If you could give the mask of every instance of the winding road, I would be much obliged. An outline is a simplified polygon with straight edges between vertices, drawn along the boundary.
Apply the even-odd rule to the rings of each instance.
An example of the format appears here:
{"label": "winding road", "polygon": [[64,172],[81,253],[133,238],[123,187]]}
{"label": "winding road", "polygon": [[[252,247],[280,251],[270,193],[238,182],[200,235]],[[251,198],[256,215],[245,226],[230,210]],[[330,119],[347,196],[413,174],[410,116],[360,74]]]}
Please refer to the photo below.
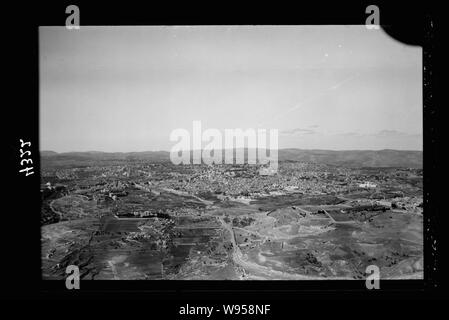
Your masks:
{"label": "winding road", "polygon": [[[281,280],[322,280],[326,278],[321,277],[307,276],[303,275],[293,274],[283,272],[276,270],[245,260],[241,251],[235,240],[235,235],[232,226],[225,222],[222,216],[219,216],[218,219],[224,228],[229,232],[231,236],[231,240],[233,251],[232,257],[234,262],[246,270],[255,273],[258,277],[261,276],[268,280],[274,280],[272,279]],[[345,278],[332,278],[335,279],[351,279],[349,278]]]}

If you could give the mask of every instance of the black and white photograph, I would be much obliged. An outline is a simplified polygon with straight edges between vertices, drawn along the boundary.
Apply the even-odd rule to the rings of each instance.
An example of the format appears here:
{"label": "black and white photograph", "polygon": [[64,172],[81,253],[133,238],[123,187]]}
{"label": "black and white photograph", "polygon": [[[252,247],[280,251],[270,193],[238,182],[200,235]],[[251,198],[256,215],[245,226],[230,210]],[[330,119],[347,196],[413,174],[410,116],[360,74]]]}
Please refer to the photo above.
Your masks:
{"label": "black and white photograph", "polygon": [[367,267],[377,271],[382,279],[423,279],[423,213],[422,48],[399,43],[380,29],[374,30],[360,26],[188,26],[82,27],[77,32],[62,27],[40,27],[39,36],[42,276],[46,279],[65,279],[68,265],[78,266],[82,280],[270,280],[365,279]]}
{"label": "black and white photograph", "polygon": [[[197,10],[190,2],[185,9],[171,4],[163,10],[130,3],[120,4],[62,3],[31,5],[26,12],[18,7],[5,10],[7,19],[23,18],[4,34],[7,93],[11,98],[5,107],[6,144],[4,229],[1,267],[3,294],[7,299],[76,299],[145,298],[152,313],[179,319],[200,318],[261,317],[283,319],[281,313],[297,312],[305,300],[444,298],[447,289],[446,232],[444,161],[441,91],[441,35],[435,7],[431,5],[341,4],[293,7],[248,8],[223,5],[219,10]],[[333,312],[333,308],[321,305],[318,310]]]}

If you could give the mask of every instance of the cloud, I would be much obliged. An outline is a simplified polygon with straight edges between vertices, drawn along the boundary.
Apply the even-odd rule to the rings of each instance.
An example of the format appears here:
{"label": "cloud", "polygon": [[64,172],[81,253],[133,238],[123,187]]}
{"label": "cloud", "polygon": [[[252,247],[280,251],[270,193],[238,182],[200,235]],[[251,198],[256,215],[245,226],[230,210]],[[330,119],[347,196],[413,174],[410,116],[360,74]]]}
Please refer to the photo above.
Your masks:
{"label": "cloud", "polygon": [[360,145],[366,144],[367,145],[373,145],[373,144],[389,146],[393,143],[406,145],[414,141],[415,142],[422,140],[422,134],[416,133],[409,133],[397,130],[382,130],[369,132],[347,131],[331,131],[312,129],[310,125],[305,127],[280,130],[280,136],[286,139],[289,137],[301,137],[301,139],[307,139],[311,138],[314,142],[316,137],[320,137],[321,141],[333,141],[333,143],[341,142],[346,144],[351,143],[356,143]]}
{"label": "cloud", "polygon": [[281,131],[281,134],[284,135],[305,135],[314,134],[318,133],[314,130],[310,129],[297,128],[293,128],[295,129],[285,130]]}
{"label": "cloud", "polygon": [[415,133],[413,134],[404,132],[396,130],[380,130],[380,131],[373,133],[367,133],[347,132],[337,133],[336,135],[340,136],[351,137],[367,137],[386,138],[391,138],[412,137],[419,137],[422,135],[420,134]]}
{"label": "cloud", "polygon": [[408,136],[409,134],[400,131],[394,130],[382,130],[372,135],[379,137],[399,137]]}
{"label": "cloud", "polygon": [[383,130],[371,135],[373,136],[381,138],[392,138],[411,137],[421,137],[422,135],[423,134],[415,133],[408,133],[396,130]]}

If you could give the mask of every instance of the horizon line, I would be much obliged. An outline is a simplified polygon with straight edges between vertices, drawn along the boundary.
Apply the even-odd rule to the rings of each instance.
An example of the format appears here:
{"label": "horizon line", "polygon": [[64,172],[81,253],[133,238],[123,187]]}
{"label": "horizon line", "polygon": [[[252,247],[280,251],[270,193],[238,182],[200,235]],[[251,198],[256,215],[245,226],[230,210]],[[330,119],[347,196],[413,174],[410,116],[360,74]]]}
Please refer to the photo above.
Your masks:
{"label": "horizon line", "polygon": [[[406,151],[419,152],[423,152],[423,149],[419,150],[415,149],[393,149],[389,148],[375,149],[314,149],[292,148],[278,148],[278,151],[285,150],[291,150],[314,151],[332,151],[336,152],[353,151]],[[46,149],[43,150],[39,150],[40,153],[45,152],[53,152],[58,154],[71,153],[124,153],[122,154],[131,153],[158,152],[172,153],[172,151],[164,150],[154,150],[132,151],[100,151],[96,150],[74,151],[57,151]],[[189,152],[205,150],[203,149],[193,149]],[[246,149],[250,149],[248,148],[233,148],[233,150]],[[228,150],[227,148],[222,148],[218,150]],[[261,148],[260,149],[271,150],[266,148]],[[252,148],[253,149],[259,149],[259,148]]]}

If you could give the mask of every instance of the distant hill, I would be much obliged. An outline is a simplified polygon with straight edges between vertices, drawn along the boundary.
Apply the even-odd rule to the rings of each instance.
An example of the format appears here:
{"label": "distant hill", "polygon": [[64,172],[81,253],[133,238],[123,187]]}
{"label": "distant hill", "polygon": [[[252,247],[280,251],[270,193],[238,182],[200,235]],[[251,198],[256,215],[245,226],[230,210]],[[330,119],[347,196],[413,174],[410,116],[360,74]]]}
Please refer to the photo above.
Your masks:
{"label": "distant hill", "polygon": [[53,151],[41,151],[41,156],[45,161],[45,158],[57,159],[62,160],[128,160],[154,160],[158,159],[163,160],[169,160],[169,152],[165,151],[155,151],[133,152],[126,153],[120,152],[103,152],[97,151],[77,152],[73,152],[57,153]]}
{"label": "distant hill", "polygon": [[54,156],[52,155],[57,155],[58,153],[53,151],[49,151],[43,150],[44,151],[40,151],[40,155],[43,157]]}
{"label": "distant hill", "polygon": [[[381,150],[353,150],[343,151],[321,150],[281,149],[278,153],[279,161],[295,161],[351,167],[399,167],[422,168],[423,156],[423,151]],[[171,154],[167,151],[128,152],[129,153],[115,152],[111,153],[94,151],[82,152],[77,152],[57,153],[53,151],[41,151],[41,158],[43,162],[63,162],[90,161],[135,160],[168,161]]]}
{"label": "distant hill", "polygon": [[387,149],[383,150],[355,150],[341,151],[319,150],[284,149],[279,151],[279,160],[292,160],[304,162],[321,163],[331,165],[336,165],[348,167],[399,167],[422,168],[423,158],[423,151],[413,151],[391,150]]}

